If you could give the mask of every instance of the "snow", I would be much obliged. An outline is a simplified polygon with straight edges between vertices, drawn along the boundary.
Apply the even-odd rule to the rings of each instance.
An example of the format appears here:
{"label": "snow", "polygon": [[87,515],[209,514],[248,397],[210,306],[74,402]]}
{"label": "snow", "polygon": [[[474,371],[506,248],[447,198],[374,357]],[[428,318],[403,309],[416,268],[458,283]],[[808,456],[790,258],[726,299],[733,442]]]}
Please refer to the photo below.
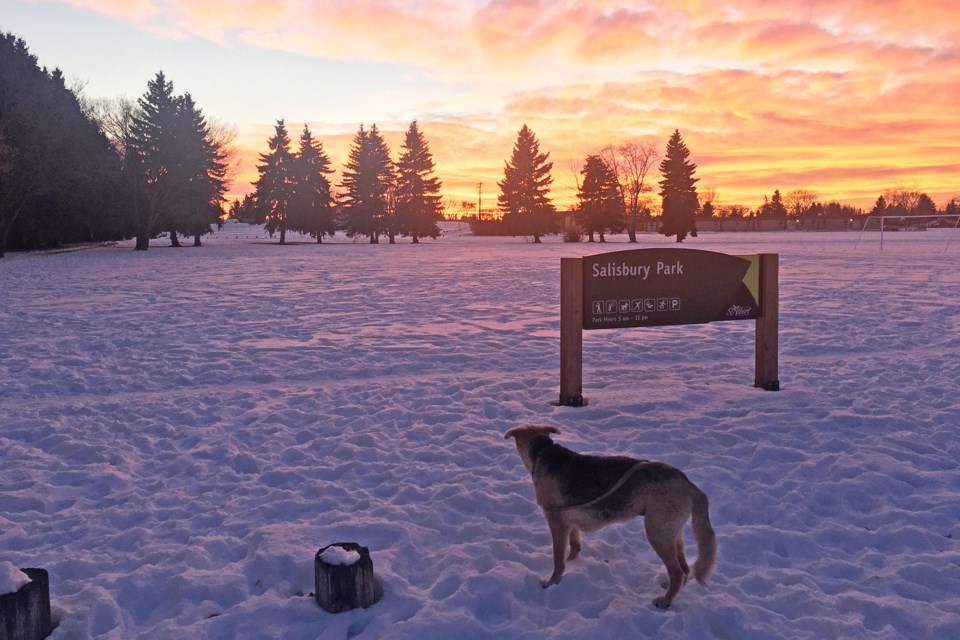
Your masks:
{"label": "snow", "polygon": [[[585,408],[559,407],[559,258],[629,248],[677,246],[661,236],[643,235],[639,244],[565,244],[552,237],[539,246],[519,238],[473,238],[458,224],[437,241],[372,245],[343,239],[281,247],[274,241],[233,236],[263,233],[233,225],[196,248],[171,249],[159,240],[144,254],[126,244],[51,255],[11,254],[0,260],[0,550],[14,564],[48,569],[57,640],[156,638],[412,639],[417,638],[874,638],[960,638],[960,384],[960,241],[947,230],[892,234],[867,233],[854,251],[855,233],[704,233],[682,246],[737,254],[780,253],[780,392],[753,389],[754,322],[731,322],[685,327],[592,331],[584,334]],[[520,424],[556,424],[560,443],[583,452],[631,455],[677,465],[709,495],[720,554],[708,587],[690,582],[665,612],[650,605],[666,575],[636,520],[585,535],[583,552],[559,585],[544,590],[538,581],[551,571],[550,537],[525,468],[503,431]],[[312,598],[315,551],[339,540],[367,545],[386,596],[373,607],[339,614],[324,613]],[[687,528],[688,558],[697,556]]]}
{"label": "snow", "polygon": [[339,546],[331,546],[320,554],[320,558],[325,564],[333,566],[351,566],[360,560],[360,552],[349,550]]}
{"label": "snow", "polygon": [[3,595],[17,592],[23,586],[30,583],[31,579],[22,571],[9,561],[0,561],[0,595]]}

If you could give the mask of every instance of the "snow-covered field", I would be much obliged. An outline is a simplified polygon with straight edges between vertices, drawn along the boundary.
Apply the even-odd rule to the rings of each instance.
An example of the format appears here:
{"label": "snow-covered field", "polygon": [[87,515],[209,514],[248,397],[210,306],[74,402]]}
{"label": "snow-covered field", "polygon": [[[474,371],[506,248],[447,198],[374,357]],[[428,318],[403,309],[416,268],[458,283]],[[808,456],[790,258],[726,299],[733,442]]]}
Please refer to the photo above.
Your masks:
{"label": "snow-covered field", "polygon": [[[84,638],[228,639],[613,638],[899,638],[960,639],[960,239],[945,231],[887,234],[881,253],[878,233],[867,234],[854,252],[855,233],[702,234],[683,246],[732,253],[779,252],[781,304],[780,393],[753,389],[753,322],[589,332],[584,335],[586,408],[558,407],[560,257],[632,248],[619,237],[605,245],[524,242],[521,238],[472,238],[455,224],[439,241],[372,245],[335,238],[333,243],[285,246],[249,239],[232,225],[198,248],[171,249],[159,240],[144,254],[124,245],[49,255],[14,255],[0,260],[0,560],[49,570],[57,640]],[[538,579],[551,573],[550,539],[528,477],[504,430],[524,422],[557,424],[561,443],[583,452],[628,454],[678,465],[709,494],[720,554],[708,588],[690,583],[666,612],[651,606],[666,572],[644,539],[640,520],[585,535],[584,551],[559,585],[543,590]],[[368,545],[386,596],[372,608],[333,615],[323,612],[311,597],[316,549],[341,540]],[[651,234],[638,247],[676,245]],[[688,530],[688,557],[697,556]]]}

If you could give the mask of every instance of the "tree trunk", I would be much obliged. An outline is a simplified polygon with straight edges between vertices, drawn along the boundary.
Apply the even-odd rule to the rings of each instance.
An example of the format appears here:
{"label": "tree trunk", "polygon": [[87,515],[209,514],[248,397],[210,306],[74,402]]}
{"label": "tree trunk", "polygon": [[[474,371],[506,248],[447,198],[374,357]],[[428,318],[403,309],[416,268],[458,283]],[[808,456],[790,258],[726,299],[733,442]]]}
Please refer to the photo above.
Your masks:
{"label": "tree trunk", "polygon": [[202,246],[201,241],[201,234],[197,233],[194,237],[194,247],[198,247]]}
{"label": "tree trunk", "polygon": [[2,212],[0,212],[0,259],[4,256],[10,230],[22,211],[27,201],[30,196],[28,195],[22,198],[20,203],[10,216],[5,221]]}
{"label": "tree trunk", "polygon": [[630,243],[637,243],[636,228],[636,223],[632,220],[628,227],[628,239]]}
{"label": "tree trunk", "polygon": [[171,247],[181,247],[178,236],[177,232],[175,230],[171,230],[169,233],[171,241]]}
{"label": "tree trunk", "polygon": [[415,234],[413,234],[412,239],[412,243],[415,244],[419,244],[419,239],[417,235]]}
{"label": "tree trunk", "polygon": [[285,243],[286,228],[283,224],[280,229],[280,245],[284,245]]}

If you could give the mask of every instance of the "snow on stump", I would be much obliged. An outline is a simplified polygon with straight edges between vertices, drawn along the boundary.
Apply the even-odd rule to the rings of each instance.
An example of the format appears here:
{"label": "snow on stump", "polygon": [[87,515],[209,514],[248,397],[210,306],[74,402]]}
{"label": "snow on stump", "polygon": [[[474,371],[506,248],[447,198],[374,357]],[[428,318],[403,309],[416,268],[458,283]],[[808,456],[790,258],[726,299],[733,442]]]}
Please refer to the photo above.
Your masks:
{"label": "snow on stump", "polygon": [[31,580],[14,591],[0,594],[0,640],[40,640],[49,636],[52,632],[51,613],[49,591],[49,579],[47,571],[43,569],[28,568],[21,571]]}
{"label": "snow on stump", "polygon": [[315,558],[315,596],[318,603],[326,612],[337,613],[361,607],[366,608],[381,600],[383,593],[382,584],[374,574],[372,561],[368,548],[352,542],[333,543],[319,550]]}

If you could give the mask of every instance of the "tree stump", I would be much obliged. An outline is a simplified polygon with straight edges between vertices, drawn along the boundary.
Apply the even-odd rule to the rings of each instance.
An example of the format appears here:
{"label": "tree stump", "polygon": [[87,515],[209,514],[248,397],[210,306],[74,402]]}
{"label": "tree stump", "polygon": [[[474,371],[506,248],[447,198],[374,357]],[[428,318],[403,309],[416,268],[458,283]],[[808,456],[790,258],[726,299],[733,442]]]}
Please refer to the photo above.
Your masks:
{"label": "tree stump", "polygon": [[[357,608],[366,608],[381,600],[383,593],[382,585],[374,573],[372,560],[368,548],[352,542],[343,542],[330,545],[319,550],[315,557],[315,596],[318,603],[326,612],[337,613]],[[339,547],[341,551],[359,553],[359,558],[349,564],[327,562],[323,556],[331,547]]]}
{"label": "tree stump", "polygon": [[48,573],[45,569],[27,568],[22,570],[32,581],[23,586],[16,592],[0,595],[0,640],[40,640],[49,636],[52,631]]}

